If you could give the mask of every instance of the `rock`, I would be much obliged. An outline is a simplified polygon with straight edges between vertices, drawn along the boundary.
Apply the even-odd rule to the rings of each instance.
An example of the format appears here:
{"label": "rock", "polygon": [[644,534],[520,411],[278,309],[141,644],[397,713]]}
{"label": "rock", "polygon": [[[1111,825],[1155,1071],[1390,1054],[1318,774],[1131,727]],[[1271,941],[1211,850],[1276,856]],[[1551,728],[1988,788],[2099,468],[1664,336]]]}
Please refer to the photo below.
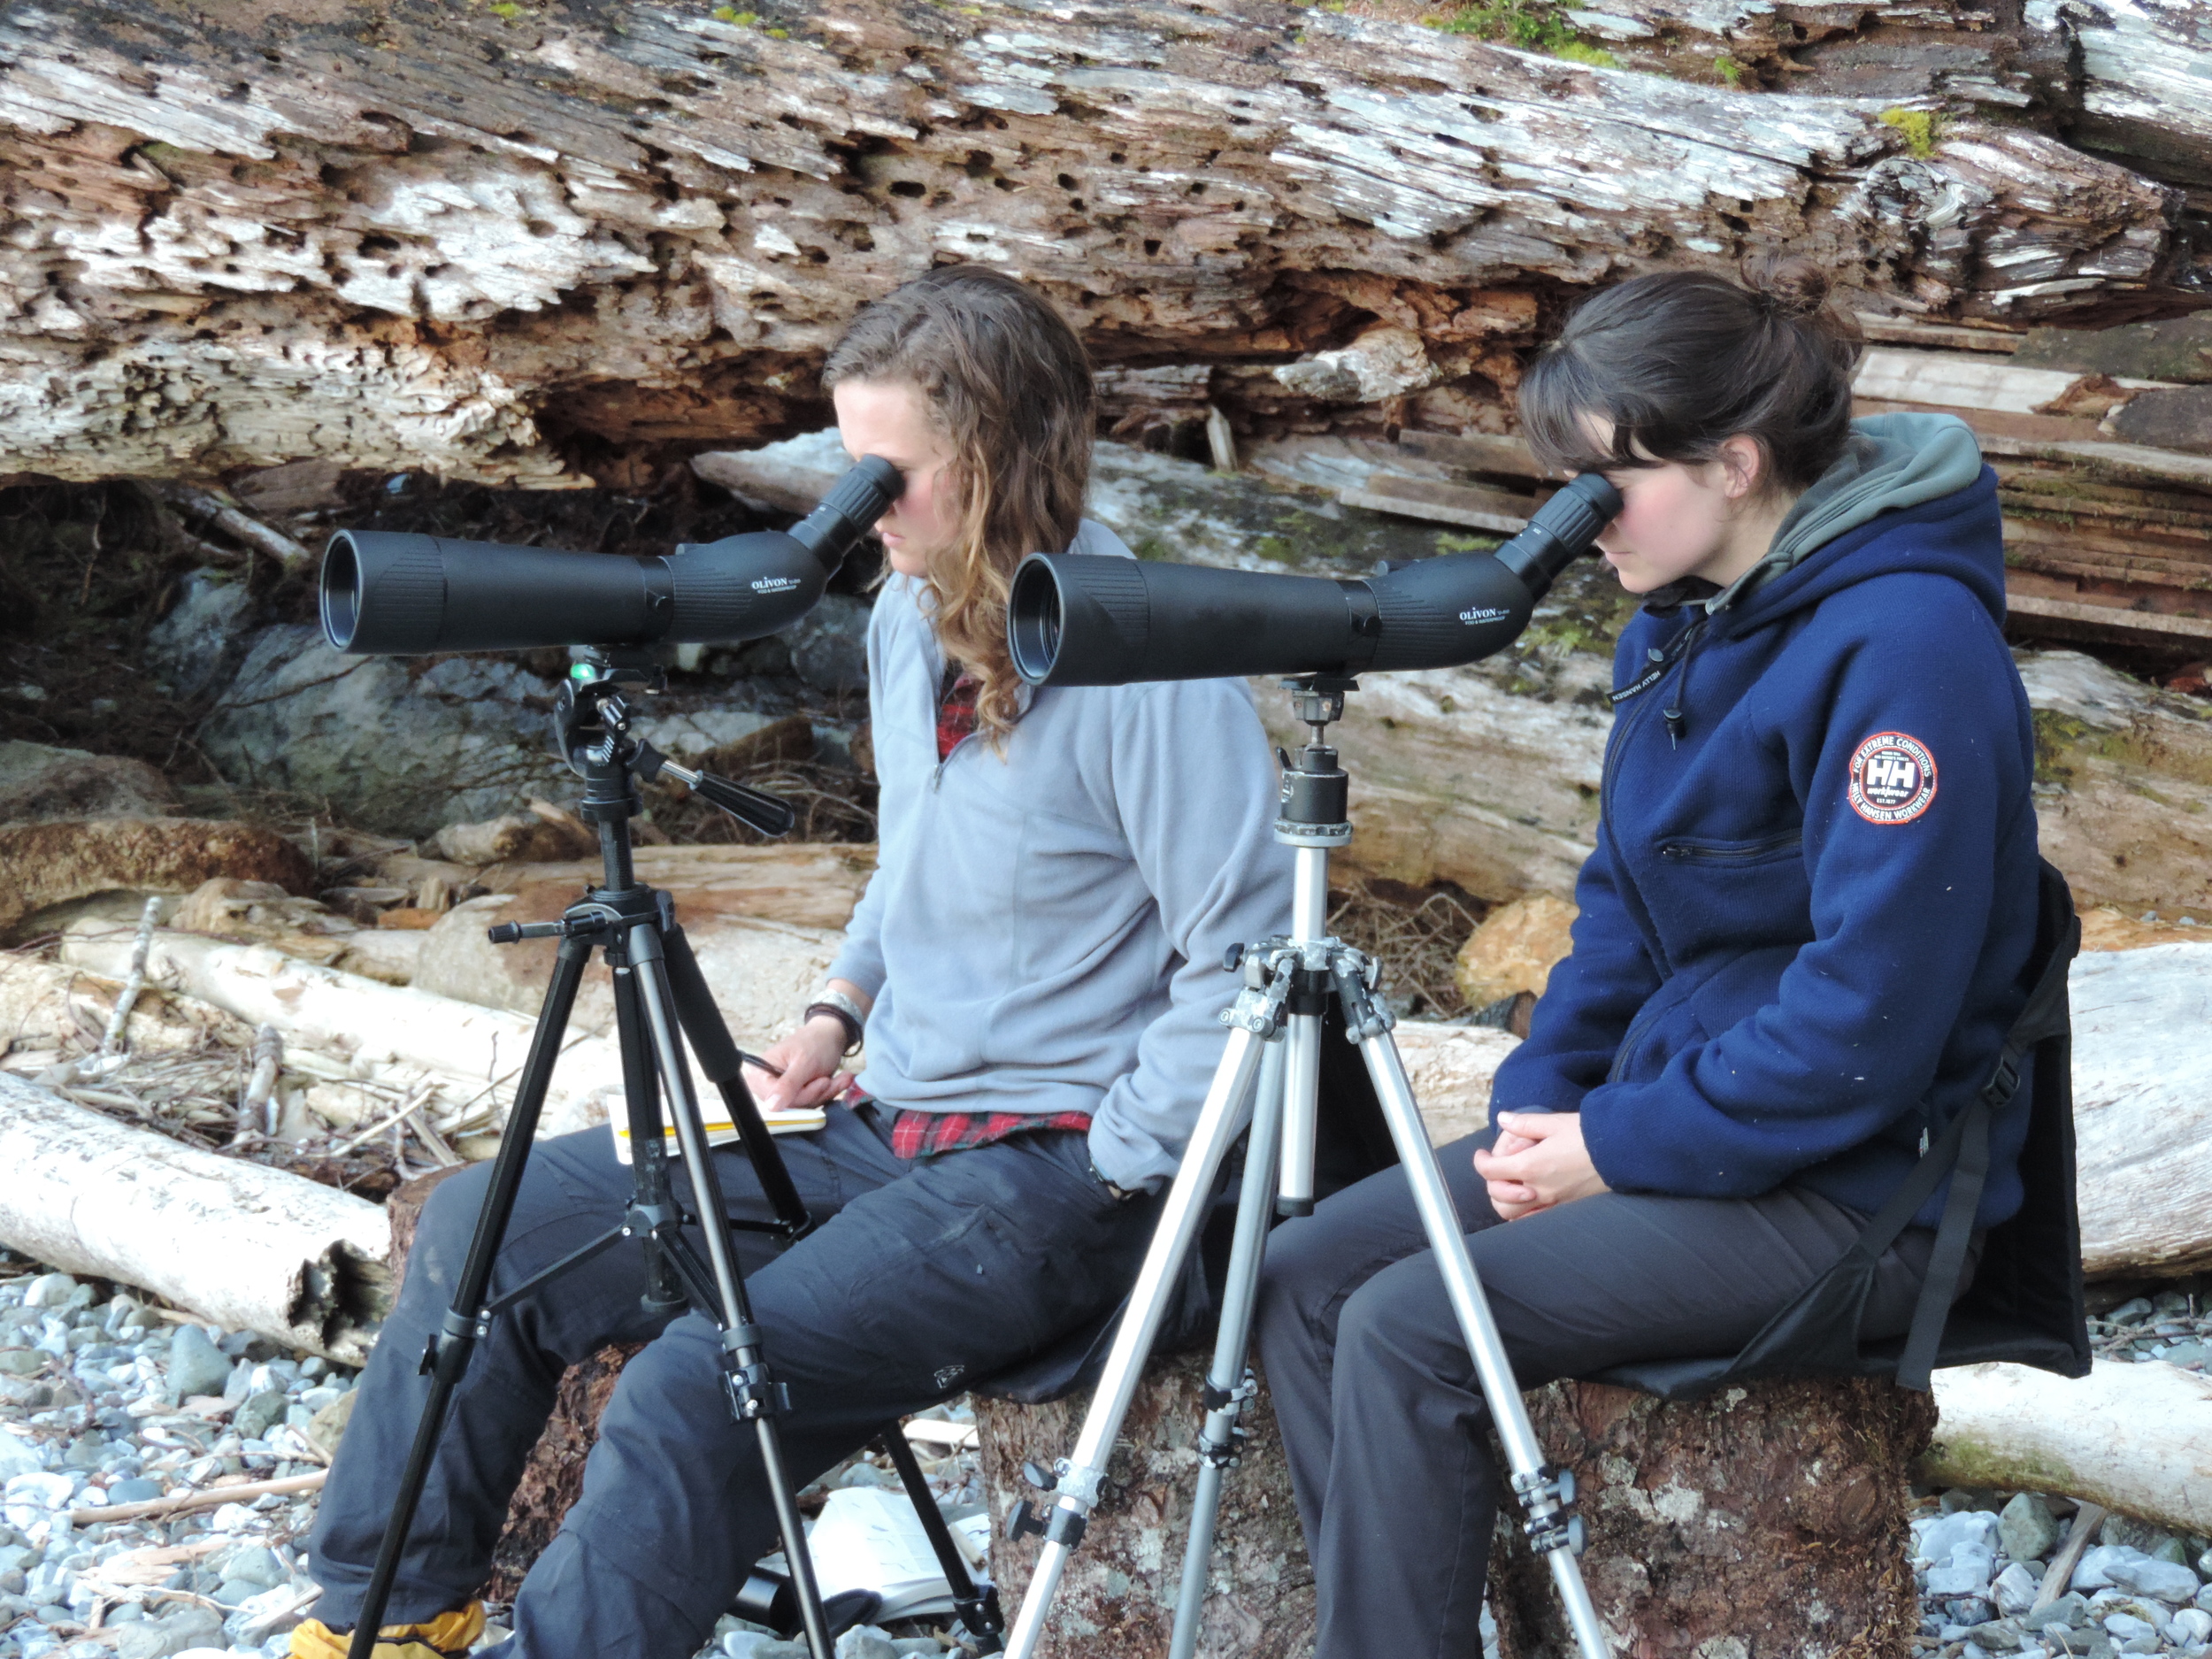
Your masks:
{"label": "rock", "polygon": [[2187,1566],[2147,1555],[2116,1561],[2104,1569],[2113,1583],[2120,1587],[2176,1606],[2190,1603],[2200,1586],[2196,1574]]}
{"label": "rock", "polygon": [[2035,1628],[2047,1630],[2053,1623],[2074,1629],[2085,1628],[2093,1622],[2087,1598],[2077,1592],[2069,1591],[2056,1598],[2035,1616]]}
{"label": "rock", "polygon": [[106,1491],[111,1504],[118,1504],[150,1502],[163,1496],[164,1488],[158,1480],[142,1477],[134,1477],[112,1482]]}
{"label": "rock", "polygon": [[35,1448],[12,1433],[0,1431],[0,1484],[19,1474],[35,1472],[43,1467]]}
{"label": "rock", "polygon": [[93,818],[157,817],[173,810],[177,800],[165,777],[141,760],[15,741],[0,741],[0,824]]}
{"label": "rock", "polygon": [[800,621],[783,633],[797,674],[804,683],[822,692],[849,695],[865,691],[867,685],[866,637],[871,607],[867,602],[847,595],[833,594],[825,595]]}
{"label": "rock", "polygon": [[2170,1633],[2177,1641],[2185,1643],[2198,1643],[2212,1640],[2212,1614],[2196,1607],[2190,1607],[2177,1613],[2171,1622]]}
{"label": "rock", "polygon": [[70,1295],[80,1288],[79,1282],[67,1273],[55,1272],[42,1275],[35,1279],[26,1291],[22,1305],[32,1308],[61,1308]]}
{"label": "rock", "polygon": [[269,882],[296,895],[312,892],[315,874],[304,854],[283,837],[265,828],[230,821],[111,818],[0,826],[0,931],[12,927],[34,910],[90,895],[114,890],[188,892],[217,876]]}
{"label": "rock", "polygon": [[272,1390],[252,1394],[239,1405],[233,1417],[233,1425],[242,1438],[250,1440],[264,1439],[270,1429],[283,1421],[289,1403],[282,1391]]}
{"label": "rock", "polygon": [[115,1640],[116,1659],[168,1659],[196,1647],[204,1647],[219,1640],[222,1633],[223,1617],[214,1610],[185,1603],[163,1616],[124,1627]]}
{"label": "rock", "polygon": [[233,1371],[232,1362],[213,1345],[199,1326],[188,1324],[179,1326],[169,1350],[167,1375],[170,1392],[179,1401],[202,1394],[220,1394]]}
{"label": "rock", "polygon": [[1916,1524],[1916,1558],[1933,1566],[1949,1563],[1955,1549],[1962,1545],[1993,1553],[1999,1540],[2001,1519],[1995,1513],[1977,1509],[1958,1509],[1924,1525]]}
{"label": "rock", "polygon": [[1482,1008],[1525,991],[1541,997],[1552,967],[1571,949],[1570,929],[1578,912],[1573,902],[1549,894],[1535,894],[1503,905],[1487,916],[1460,950],[1455,974],[1470,1007]]}
{"label": "rock", "polygon": [[2016,1559],[2009,1563],[1992,1584],[1992,1598],[1999,1613],[2007,1617],[2016,1617],[2026,1614],[2033,1605],[2039,1588],[2039,1578]]}
{"label": "rock", "polygon": [[341,820],[370,831],[412,838],[426,837],[448,823],[485,819],[512,810],[527,798],[557,796],[572,787],[572,773],[546,749],[546,715],[554,686],[511,663],[473,656],[421,659],[344,657],[332,650],[313,626],[287,624],[256,634],[223,702],[200,729],[203,749],[227,779],[324,800]]}
{"label": "rock", "polygon": [[1989,1586],[1993,1568],[1993,1553],[1981,1545],[1962,1543],[1954,1548],[1946,1563],[1929,1569],[1925,1588],[1930,1597],[1980,1596]]}
{"label": "rock", "polygon": [[2014,1495],[2001,1513],[1999,1537],[2005,1554],[2016,1563],[2039,1561],[2045,1557],[2058,1540],[2057,1525],[2047,1503],[2037,1494],[2024,1492]]}
{"label": "rock", "polygon": [[2104,1628],[2116,1641],[2126,1642],[2141,1638],[2155,1639],[2157,1632],[2156,1627],[2146,1620],[2124,1613],[2108,1615],[2102,1621]]}
{"label": "rock", "polygon": [[349,1390],[334,1402],[319,1409],[304,1432],[310,1443],[329,1459],[334,1456],[353,1409],[357,1391]]}
{"label": "rock", "polygon": [[2015,1651],[2022,1646],[2022,1634],[2019,1630],[2007,1623],[1992,1620],[1982,1622],[1971,1626],[1968,1640],[1989,1653]]}
{"label": "rock", "polygon": [[838,1638],[835,1651],[837,1659],[902,1659],[887,1632],[876,1627],[864,1624],[849,1629]]}
{"label": "rock", "polygon": [[483,822],[447,825],[424,849],[428,855],[468,866],[506,862],[534,863],[587,857],[598,850],[597,834],[572,814],[543,801],[531,801],[527,811],[501,816]]}
{"label": "rock", "polygon": [[254,607],[246,582],[227,572],[203,568],[187,575],[173,609],[148,632],[145,660],[165,679],[180,700],[193,701],[227,681],[236,671],[245,650],[247,629]]}
{"label": "rock", "polygon": [[2066,875],[2081,907],[2112,904],[2126,914],[2212,915],[2212,832],[2204,814],[2212,799],[2212,727],[2200,700],[2146,686],[2074,651],[2017,653],[2033,714],[2036,740],[2037,811],[2041,850]]}

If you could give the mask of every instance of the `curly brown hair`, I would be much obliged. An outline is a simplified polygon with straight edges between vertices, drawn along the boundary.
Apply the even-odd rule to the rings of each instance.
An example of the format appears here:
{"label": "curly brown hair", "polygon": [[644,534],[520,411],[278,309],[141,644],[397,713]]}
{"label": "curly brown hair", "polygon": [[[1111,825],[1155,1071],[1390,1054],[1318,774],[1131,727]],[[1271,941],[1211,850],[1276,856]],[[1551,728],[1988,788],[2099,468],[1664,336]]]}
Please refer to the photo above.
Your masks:
{"label": "curly brown hair", "polygon": [[1014,568],[1026,552],[1064,550],[1077,534],[1087,487],[1094,429],[1094,382],[1085,348],[1069,324],[1044,296],[1014,278],[984,267],[955,265],[933,270],[863,309],[830,354],[821,377],[826,393],[848,381],[912,385],[919,393],[932,426],[946,441],[954,459],[947,472],[961,521],[956,546],[931,558],[926,581],[931,620],[946,657],[979,679],[978,725],[996,747],[1018,718],[1018,682],[1006,643],[1006,603]]}

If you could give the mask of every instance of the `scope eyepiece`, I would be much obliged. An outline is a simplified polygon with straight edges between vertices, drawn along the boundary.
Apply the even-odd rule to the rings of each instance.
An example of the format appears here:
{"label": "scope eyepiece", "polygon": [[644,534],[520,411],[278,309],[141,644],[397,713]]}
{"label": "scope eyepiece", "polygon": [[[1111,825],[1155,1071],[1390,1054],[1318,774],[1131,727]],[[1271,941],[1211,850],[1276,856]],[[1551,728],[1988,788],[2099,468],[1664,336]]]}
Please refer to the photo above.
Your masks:
{"label": "scope eyepiece", "polygon": [[1534,606],[1568,563],[1586,551],[1621,507],[1619,493],[1601,474],[1586,472],[1553,495],[1522,531],[1494,553],[1449,555],[1399,565],[1371,580],[1345,580],[1215,569],[1076,554],[1031,554],[1017,567],[1007,617],[1010,652],[1018,672],[1032,684],[1103,685],[1232,676],[1329,674],[1457,665],[1495,653],[1520,635]]}
{"label": "scope eyepiece", "polygon": [[641,645],[744,641],[772,634],[795,621],[817,603],[828,579],[903,488],[900,472],[883,457],[870,456],[845,472],[818,507],[788,532],[761,532],[679,547],[670,555],[636,557],[495,544],[411,534],[340,531],[329,541],[319,576],[319,605],[324,633],[334,649],[358,655],[517,649],[557,645]]}

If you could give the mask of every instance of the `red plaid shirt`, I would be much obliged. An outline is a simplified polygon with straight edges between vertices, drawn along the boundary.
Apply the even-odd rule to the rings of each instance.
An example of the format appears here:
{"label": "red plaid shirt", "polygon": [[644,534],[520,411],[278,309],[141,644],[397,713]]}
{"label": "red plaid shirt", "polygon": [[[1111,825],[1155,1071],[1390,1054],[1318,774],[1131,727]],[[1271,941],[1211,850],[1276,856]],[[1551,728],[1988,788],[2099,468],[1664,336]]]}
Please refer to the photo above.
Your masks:
{"label": "red plaid shirt", "polygon": [[[1025,1113],[941,1113],[902,1110],[892,1125],[892,1149],[895,1156],[912,1161],[997,1142],[1018,1133],[1053,1131],[1087,1132],[1092,1119],[1088,1113],[1065,1112],[1041,1117]],[[941,692],[936,725],[937,746],[941,762],[976,728],[979,680],[949,666]],[[847,1090],[846,1102],[856,1103],[866,1097],[856,1087]]]}

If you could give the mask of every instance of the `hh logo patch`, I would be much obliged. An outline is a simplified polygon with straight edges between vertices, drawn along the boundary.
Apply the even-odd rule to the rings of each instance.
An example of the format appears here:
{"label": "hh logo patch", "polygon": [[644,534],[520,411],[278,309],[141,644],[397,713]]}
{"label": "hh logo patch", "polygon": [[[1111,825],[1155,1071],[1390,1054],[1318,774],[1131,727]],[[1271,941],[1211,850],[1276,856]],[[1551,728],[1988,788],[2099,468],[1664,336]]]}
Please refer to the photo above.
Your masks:
{"label": "hh logo patch", "polygon": [[1877,825],[1900,825],[1916,819],[1928,809],[1937,792],[1937,768],[1929,749],[1913,737],[1889,731],[1868,738],[1855,750],[1851,764],[1848,797],[1850,805],[1863,819]]}

